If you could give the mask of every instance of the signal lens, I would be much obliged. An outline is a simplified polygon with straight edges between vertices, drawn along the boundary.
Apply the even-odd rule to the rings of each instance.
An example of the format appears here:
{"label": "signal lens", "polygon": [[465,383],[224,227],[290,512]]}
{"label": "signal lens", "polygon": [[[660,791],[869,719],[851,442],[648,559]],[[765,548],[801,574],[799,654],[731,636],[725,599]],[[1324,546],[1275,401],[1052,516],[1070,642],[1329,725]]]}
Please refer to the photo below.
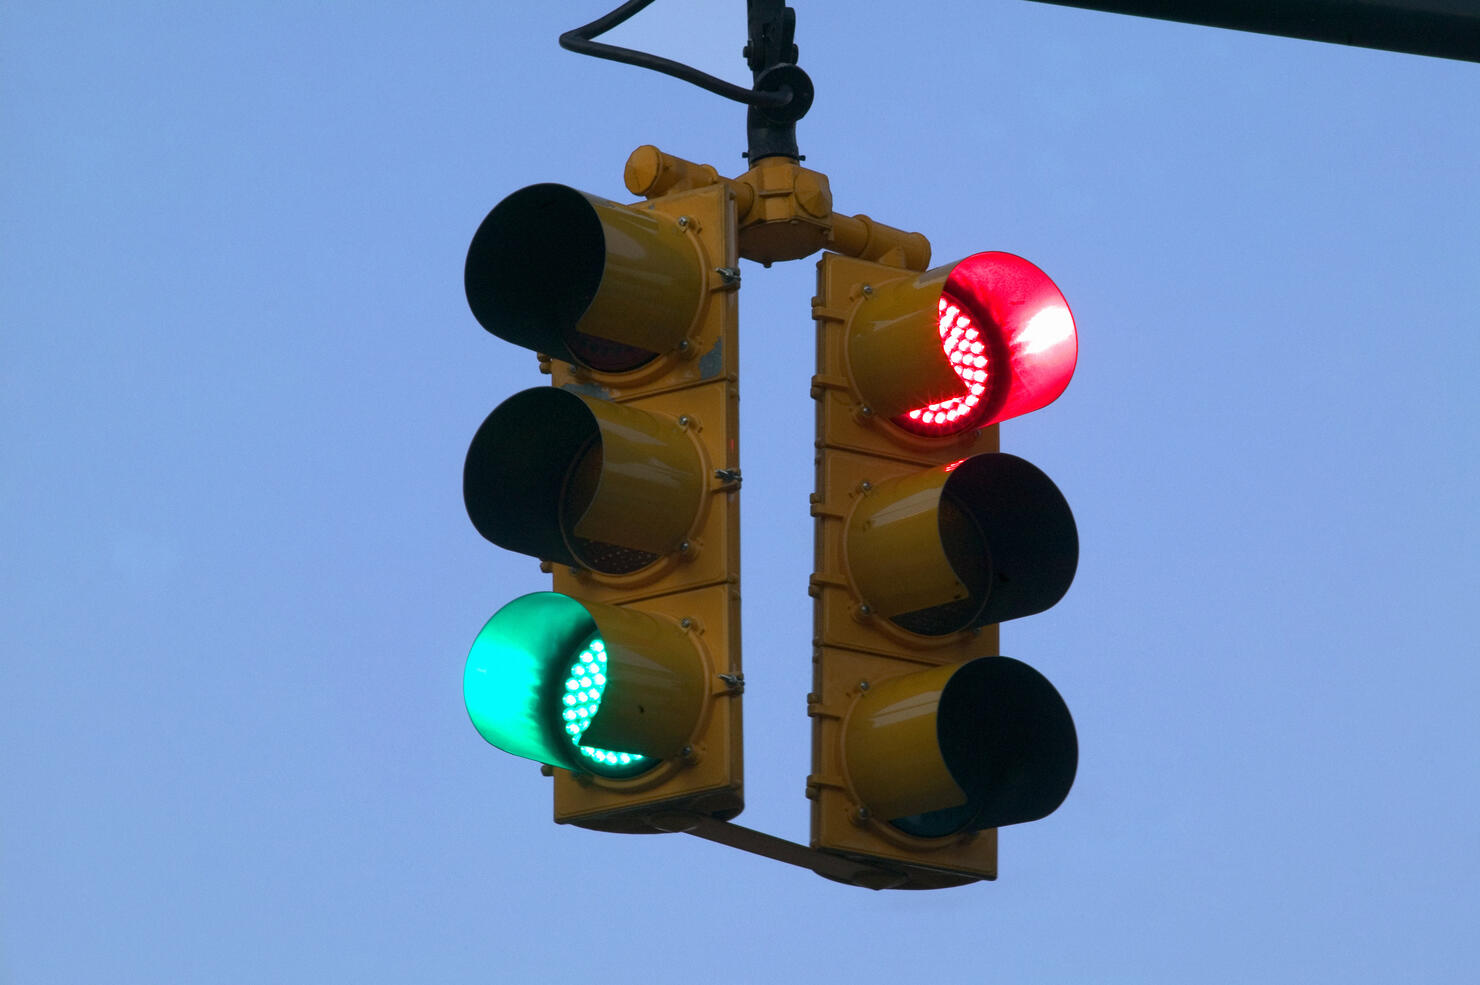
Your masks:
{"label": "signal lens", "polygon": [[625,372],[641,367],[657,357],[659,353],[636,346],[628,345],[571,329],[563,338],[568,350],[577,362],[597,371],[615,373]]}
{"label": "signal lens", "polygon": [[912,410],[896,419],[896,423],[907,430],[922,434],[948,434],[976,428],[990,405],[985,399],[991,379],[991,359],[987,350],[987,342],[972,316],[961,302],[949,294],[943,292],[938,302],[939,334],[943,351],[966,390],[965,394]]}
{"label": "signal lens", "polygon": [[474,641],[465,670],[464,698],[471,721],[488,742],[514,755],[555,766],[611,778],[627,778],[653,768],[661,762],[662,750],[677,747],[680,739],[637,735],[617,722],[603,721],[610,735],[614,723],[625,738],[607,740],[631,747],[650,740],[655,744],[645,754],[605,748],[583,740],[595,723],[607,691],[609,663],[625,693],[611,695],[619,704],[606,703],[606,715],[622,717],[622,702],[644,705],[662,718],[668,712],[643,690],[641,675],[630,675],[631,661],[623,662],[621,646],[624,611],[596,607],[619,627],[606,633],[617,641],[609,646],[591,610],[574,598],[552,592],[539,592],[514,600],[494,614]]}
{"label": "signal lens", "polygon": [[1070,307],[1050,278],[1028,261],[1008,253],[988,252],[967,257],[952,269],[937,300],[940,349],[961,383],[961,390],[947,398],[890,418],[900,428],[920,435],[941,436],[977,429],[1045,407],[1060,395],[1072,377],[1077,359],[1077,335]]}
{"label": "signal lens", "polygon": [[562,698],[564,729],[592,772],[607,775],[620,775],[645,768],[643,764],[645,757],[639,754],[608,750],[581,743],[581,737],[596,717],[607,681],[606,675],[607,659],[604,643],[599,636],[592,636],[568,669]]}

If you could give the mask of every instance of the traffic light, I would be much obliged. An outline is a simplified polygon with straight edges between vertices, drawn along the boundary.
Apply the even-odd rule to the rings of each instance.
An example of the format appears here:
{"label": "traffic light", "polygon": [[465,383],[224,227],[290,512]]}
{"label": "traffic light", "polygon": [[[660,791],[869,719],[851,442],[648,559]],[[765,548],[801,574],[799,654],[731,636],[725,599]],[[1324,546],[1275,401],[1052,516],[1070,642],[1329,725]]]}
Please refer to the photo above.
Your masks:
{"label": "traffic light", "polygon": [[1077,533],[1069,507],[1053,482],[1030,462],[998,451],[996,422],[1039,409],[1061,394],[1073,372],[1078,350],[1074,320],[1060,291],[1037,267],[1012,254],[988,252],[924,272],[828,252],[818,264],[818,370],[812,390],[817,403],[816,558],[811,588],[814,604],[813,772],[809,782],[813,848],[892,868],[903,888],[938,888],[996,876],[996,827],[1039,819],[1057,808],[1073,783],[1078,743],[1067,706],[1047,678],[1023,662],[999,655],[997,623],[1047,610],[1066,593],[1078,563]]}
{"label": "traffic light", "polygon": [[464,468],[464,501],[475,529],[495,545],[540,559],[554,589],[523,595],[497,611],[477,636],[466,663],[464,694],[470,720],[487,741],[509,753],[540,762],[554,778],[555,820],[606,831],[655,831],[644,819],[654,811],[681,809],[723,819],[739,813],[743,804],[741,767],[738,464],[737,239],[733,193],[723,183],[688,189],[629,207],[557,184],[537,184],[509,195],[486,216],[470,244],[464,276],[468,301],[476,320],[493,335],[535,352],[553,385],[515,393],[490,413],[471,441]]}

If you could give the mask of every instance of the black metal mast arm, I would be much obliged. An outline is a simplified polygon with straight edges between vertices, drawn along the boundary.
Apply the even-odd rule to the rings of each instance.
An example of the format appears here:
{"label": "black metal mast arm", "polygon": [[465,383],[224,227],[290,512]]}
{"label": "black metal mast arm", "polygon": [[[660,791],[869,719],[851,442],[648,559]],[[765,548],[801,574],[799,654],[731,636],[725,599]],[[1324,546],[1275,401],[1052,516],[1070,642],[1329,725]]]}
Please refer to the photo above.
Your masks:
{"label": "black metal mast arm", "polygon": [[1047,3],[1224,28],[1393,51],[1480,62],[1480,0],[1036,0]]}

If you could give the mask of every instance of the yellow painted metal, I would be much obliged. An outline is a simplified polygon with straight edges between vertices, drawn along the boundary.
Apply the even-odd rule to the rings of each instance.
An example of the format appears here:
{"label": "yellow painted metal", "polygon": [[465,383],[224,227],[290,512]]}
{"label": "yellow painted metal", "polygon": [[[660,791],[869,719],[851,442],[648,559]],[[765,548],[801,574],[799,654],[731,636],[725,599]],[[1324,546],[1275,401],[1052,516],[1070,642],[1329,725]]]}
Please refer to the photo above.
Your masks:
{"label": "yellow painted metal", "polygon": [[848,216],[834,213],[828,247],[837,252],[849,256],[911,270],[924,270],[928,265],[932,248],[927,238],[918,232],[908,232],[884,225],[865,215]]}
{"label": "yellow painted metal", "polygon": [[863,805],[875,816],[886,820],[964,804],[968,798],[949,773],[937,737],[937,713],[942,690],[958,668],[952,664],[873,682],[854,703],[844,726],[844,757],[848,778]]}
{"label": "yellow painted metal", "polygon": [[[814,678],[807,706],[813,721],[812,768],[808,781],[812,846],[834,854],[875,860],[900,868],[908,888],[939,888],[997,877],[996,830],[964,831],[936,839],[911,835],[888,822],[910,813],[906,801],[935,802],[964,796],[949,778],[934,735],[934,714],[890,693],[915,674],[940,674],[935,691],[955,668],[974,658],[999,652],[996,625],[923,637],[899,627],[884,613],[957,588],[944,582],[952,568],[941,545],[938,512],[946,465],[970,455],[996,449],[997,427],[940,437],[916,436],[893,425],[861,394],[850,370],[850,335],[866,292],[894,282],[909,286],[921,278],[888,264],[828,253],[818,263],[818,289],[813,308],[818,330],[818,362],[812,390],[818,418],[817,486],[811,504],[816,523],[815,561],[810,590],[814,598]],[[917,577],[937,588],[923,591],[902,583]],[[875,702],[894,716],[871,712]]]}
{"label": "yellow painted metal", "polygon": [[925,270],[931,250],[928,238],[917,232],[908,232],[880,223],[865,215],[846,215],[835,212],[828,177],[781,156],[759,160],[749,171],[735,178],[721,177],[713,166],[691,162],[666,153],[651,145],[643,145],[632,152],[624,171],[625,186],[634,194],[652,198],[713,184],[724,184],[735,198],[739,223],[741,256],[763,264],[802,258],[825,248],[847,255],[910,270]]}
{"label": "yellow painted metal", "polygon": [[580,332],[661,353],[676,347],[692,330],[705,297],[703,258],[686,235],[678,217],[651,210],[630,208],[590,195],[586,196],[601,224],[606,253],[599,288],[575,327]]}
{"label": "yellow painted metal", "polygon": [[[548,362],[554,384],[601,406],[600,417],[614,419],[626,408],[664,422],[664,438],[696,449],[698,464],[686,463],[666,491],[652,492],[680,505],[697,500],[697,512],[679,544],[670,543],[681,518],[675,517],[655,529],[654,541],[670,542],[659,558],[640,570],[619,575],[552,565],[553,589],[589,603],[600,602],[655,619],[680,634],[698,660],[699,714],[683,747],[651,771],[623,780],[554,769],[554,820],[591,829],[627,833],[653,833],[647,818],[655,812],[681,810],[727,819],[743,809],[740,588],[737,282],[720,272],[738,265],[735,194],[725,182],[706,183],[697,164],[662,194],[629,209],[687,223],[681,226],[703,277],[703,302],[685,348],[628,373],[598,373],[557,360]],[[639,502],[645,494],[625,472],[634,461],[654,462],[644,451],[649,436],[639,431],[613,437],[612,450],[627,464],[602,462],[614,485],[609,503],[605,488],[594,491],[591,513],[576,528],[578,537],[621,521],[624,535],[633,516],[623,516],[621,502]],[[627,702],[618,690],[603,695],[603,713],[608,700]],[[677,652],[671,636],[657,654]],[[633,646],[635,658],[652,659],[652,655]],[[659,457],[665,471],[677,462]]]}
{"label": "yellow painted metal", "polygon": [[873,486],[860,499],[847,524],[846,564],[863,601],[878,615],[887,618],[967,598],[971,591],[956,575],[942,544],[939,516],[941,489],[950,474],[945,468],[939,467],[902,476]]}
{"label": "yellow painted metal", "polygon": [[[678,593],[662,594],[623,603],[620,610],[632,616],[646,615],[681,630],[685,644],[696,661],[700,698],[696,705],[698,716],[684,744],[674,751],[670,746],[676,734],[664,735],[661,743],[671,751],[655,769],[623,781],[554,769],[554,821],[598,830],[627,833],[652,833],[655,829],[645,819],[654,812],[671,809],[693,811],[725,819],[739,814],[743,806],[742,726],[740,689],[727,682],[740,676],[738,582],[725,582]],[[602,714],[606,715],[608,699],[627,709],[623,726],[640,735],[637,718],[650,712],[634,712],[630,698],[617,691],[616,675],[609,675],[608,689],[602,700]],[[556,571],[555,589],[566,592],[590,589],[590,582]],[[658,653],[671,655],[657,661],[659,668],[678,657],[678,644],[670,637],[654,641]],[[655,673],[655,668],[628,662],[628,672]],[[628,648],[639,657],[651,660],[650,655],[636,647]],[[596,723],[585,734],[595,743]]]}
{"label": "yellow painted metal", "polygon": [[[731,185],[728,179],[722,179],[712,165],[695,163],[666,153],[651,145],[643,145],[631,153],[624,169],[624,183],[631,193],[649,198],[656,198],[676,192],[699,188],[723,182]],[[749,207],[749,200],[737,200],[737,209],[742,212]]]}
{"label": "yellow painted metal", "polygon": [[601,748],[618,749],[664,759],[680,755],[693,739],[706,695],[703,663],[690,636],[674,621],[631,609],[586,603],[606,647],[607,681],[598,714],[582,737],[584,742]]}
{"label": "yellow painted metal", "polygon": [[572,467],[565,492],[569,513],[574,519],[570,532],[579,538],[612,544],[660,555],[678,549],[695,524],[707,483],[699,450],[675,419],[653,415],[622,404],[582,397],[597,421],[599,433]]}
{"label": "yellow painted metal", "polygon": [[848,334],[848,362],[853,382],[873,414],[888,418],[969,392],[941,347],[937,303],[946,280],[954,265],[946,265],[916,276],[898,277],[866,285],[850,320]]}
{"label": "yellow painted metal", "polygon": [[[888,679],[933,669],[937,654],[922,651],[912,660],[902,653],[890,656],[824,645],[817,650],[815,688],[807,699],[814,726],[813,762],[806,795],[812,800],[812,846],[839,855],[885,861],[907,873],[907,888],[939,888],[997,877],[997,830],[965,830],[941,838],[914,837],[890,823],[891,819],[863,802],[849,776],[844,753],[856,758],[861,754],[848,746],[844,729],[857,702]],[[972,647],[977,654],[996,652],[996,626],[987,627]]]}
{"label": "yellow painted metal", "polygon": [[829,235],[832,212],[832,197],[826,176],[800,167],[794,160],[772,156],[762,160],[734,182],[747,189],[750,207],[739,215],[741,256],[764,264],[804,257],[824,248]]}

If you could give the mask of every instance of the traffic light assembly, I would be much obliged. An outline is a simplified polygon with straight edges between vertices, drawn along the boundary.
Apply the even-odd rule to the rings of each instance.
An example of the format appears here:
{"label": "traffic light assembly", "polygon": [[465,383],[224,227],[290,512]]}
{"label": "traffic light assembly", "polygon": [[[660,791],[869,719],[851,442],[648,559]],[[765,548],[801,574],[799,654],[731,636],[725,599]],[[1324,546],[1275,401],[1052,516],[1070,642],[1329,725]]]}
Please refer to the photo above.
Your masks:
{"label": "traffic light assembly", "polygon": [[[470,519],[490,542],[542,559],[556,591],[525,596],[500,609],[476,640],[464,680],[470,717],[490,743],[542,763],[555,780],[555,820],[613,832],[683,831],[871,888],[934,888],[996,877],[995,827],[1051,813],[1071,785],[1077,756],[1072,722],[1056,690],[1033,669],[997,653],[996,623],[1052,606],[1071,581],[1078,547],[1071,514],[1051,481],[1026,461],[997,453],[995,423],[1056,398],[1074,368],[1074,327],[1061,295],[1036,267],[1008,254],[983,254],[930,271],[927,239],[860,217],[834,214],[826,177],[786,157],[766,157],[737,179],[643,146],[630,156],[624,182],[646,201],[626,207],[556,185],[533,185],[499,203],[480,228],[468,253],[467,293],[476,318],[491,332],[536,352],[555,386],[517,393],[488,416],[469,449],[464,490]],[[741,808],[737,386],[736,256],[769,265],[824,250],[814,311],[818,326],[818,426],[813,719],[812,846],[802,846],[728,822]]]}
{"label": "traffic light assembly", "polygon": [[1076,772],[1077,744],[1072,719],[1056,690],[1035,669],[998,654],[997,622],[1041,612],[1063,597],[1077,565],[1077,534],[1069,508],[1051,480],[1030,463],[998,452],[996,421],[1032,411],[1058,397],[1072,374],[1078,348],[1072,318],[1058,288],[1032,264],[1006,253],[984,253],[924,272],[832,254],[822,257],[814,312],[818,326],[818,371],[813,388],[818,414],[816,565],[810,589],[816,600],[813,715],[812,840],[821,849],[896,867],[904,888],[939,888],[996,876],[996,827],[1042,818],[1063,802]]}
{"label": "traffic light assembly", "polygon": [[[941,888],[997,876],[996,827],[1044,818],[1068,795],[1077,767],[1077,736],[1064,700],[1040,672],[998,653],[998,622],[1044,611],[1065,594],[1077,568],[1078,535],[1065,498],[1035,465],[998,451],[997,422],[1045,407],[1068,385],[1078,354],[1073,315],[1050,278],[1013,254],[982,253],[930,270],[926,237],[834,211],[826,176],[803,168],[794,130],[815,95],[794,43],[795,13],[783,0],[747,0],[749,89],[672,60],[594,40],[654,2],[631,0],[559,39],[565,49],[661,72],[747,106],[748,172],[734,179],[644,145],[627,161],[626,188],[645,201],[625,206],[557,185],[532,185],[501,202],[482,223],[467,255],[466,294],[477,320],[492,333],[535,352],[554,385],[513,395],[487,417],[467,453],[463,494],[472,523],[492,543],[541,559],[555,590],[522,596],[497,611],[477,637],[466,665],[465,696],[471,721],[491,744],[540,763],[555,780],[555,820],[617,832],[682,831],[870,888]],[[741,809],[737,306],[739,256],[767,265],[818,253],[817,331],[814,631],[811,845],[804,846],[731,823]],[[1240,20],[1172,12],[1198,4],[1077,4],[1298,36],[1352,42],[1356,19],[1377,26],[1355,42],[1465,59],[1442,19],[1400,3],[1338,3],[1315,20],[1271,3]]]}

